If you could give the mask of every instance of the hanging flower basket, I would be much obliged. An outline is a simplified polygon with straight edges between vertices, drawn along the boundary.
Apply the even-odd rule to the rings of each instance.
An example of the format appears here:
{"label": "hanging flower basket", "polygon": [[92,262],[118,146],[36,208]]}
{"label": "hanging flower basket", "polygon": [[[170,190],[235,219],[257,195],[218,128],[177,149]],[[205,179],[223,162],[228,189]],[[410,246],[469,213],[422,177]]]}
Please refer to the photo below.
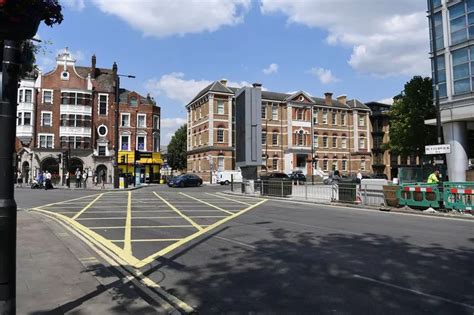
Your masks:
{"label": "hanging flower basket", "polygon": [[63,17],[61,13],[61,7],[56,0],[0,0],[0,39],[21,40],[29,39],[34,37],[38,29],[40,22],[44,21],[46,25],[51,26],[62,21]]}

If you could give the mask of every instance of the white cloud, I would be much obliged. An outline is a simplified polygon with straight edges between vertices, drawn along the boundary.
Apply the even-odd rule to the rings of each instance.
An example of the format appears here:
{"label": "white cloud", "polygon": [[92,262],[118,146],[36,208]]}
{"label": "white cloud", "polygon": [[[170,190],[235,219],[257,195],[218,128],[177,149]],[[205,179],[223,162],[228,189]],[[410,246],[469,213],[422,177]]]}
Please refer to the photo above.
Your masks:
{"label": "white cloud", "polygon": [[268,67],[262,70],[264,74],[269,75],[275,73],[279,72],[278,71],[278,67],[279,68],[278,64],[274,63],[271,63]]}
{"label": "white cloud", "polygon": [[428,25],[426,17],[426,1],[400,0],[395,1],[351,0],[261,0],[261,13],[266,14],[282,13],[288,16],[288,23],[297,23],[326,30],[328,32],[327,43],[334,45],[339,45],[352,48],[352,53],[348,63],[357,71],[384,76],[389,75],[413,75],[418,74],[425,75],[429,73],[429,63],[428,56],[429,44]]}
{"label": "white cloud", "polygon": [[[146,84],[146,88],[156,95],[164,95],[168,98],[179,102],[186,105],[189,102],[203,89],[214,81],[207,80],[203,79],[199,80],[192,79],[186,80],[183,72],[174,72],[172,73],[162,75],[160,79],[150,79]],[[233,87],[239,87],[252,85],[249,82],[245,81],[238,82],[230,81],[226,85]]]}
{"label": "white cloud", "polygon": [[185,118],[177,117],[175,118],[162,118],[161,121],[161,126],[162,128],[166,128],[175,127],[175,126],[179,127],[185,124],[186,123],[186,119]]}
{"label": "white cloud", "polygon": [[65,6],[77,11],[81,11],[85,8],[85,4],[84,0],[62,0],[61,3],[61,4],[65,5]]}
{"label": "white cloud", "polygon": [[223,26],[230,26],[235,25],[243,21],[245,13],[247,12],[251,4],[251,0],[228,0],[224,1],[220,0],[153,0],[92,0],[103,12],[117,16],[129,24],[134,28],[142,32],[147,36],[165,37],[178,34],[183,35],[187,33],[200,33],[205,31],[212,32],[217,30]]}
{"label": "white cloud", "polygon": [[309,70],[309,72],[313,75],[318,78],[321,83],[326,84],[338,82],[341,80],[339,79],[333,75],[331,70],[322,68],[315,67]]}
{"label": "white cloud", "polygon": [[393,105],[394,100],[392,99],[394,98],[387,98],[385,99],[380,100],[377,102],[390,105]]}

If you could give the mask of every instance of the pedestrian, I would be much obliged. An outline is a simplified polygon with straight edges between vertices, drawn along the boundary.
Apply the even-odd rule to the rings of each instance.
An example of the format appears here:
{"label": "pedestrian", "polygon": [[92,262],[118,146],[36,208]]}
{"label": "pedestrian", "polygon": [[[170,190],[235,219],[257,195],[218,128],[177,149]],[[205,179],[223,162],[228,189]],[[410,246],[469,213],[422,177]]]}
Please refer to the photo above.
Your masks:
{"label": "pedestrian", "polygon": [[101,189],[105,189],[106,174],[105,170],[102,170],[101,173],[100,178],[101,176]]}
{"label": "pedestrian", "polygon": [[82,175],[84,185],[83,186],[84,189],[88,188],[87,187],[88,174],[87,170],[85,170]]}
{"label": "pedestrian", "polygon": [[38,183],[41,189],[43,187],[44,181],[44,175],[42,171],[39,171],[38,178]]}
{"label": "pedestrian", "polygon": [[45,171],[45,190],[52,189],[53,187],[51,183],[51,180],[52,176],[50,172],[49,171]]}
{"label": "pedestrian", "polygon": [[70,187],[70,176],[69,172],[66,172],[66,185],[69,189]]}
{"label": "pedestrian", "polygon": [[356,176],[357,176],[357,182],[360,183],[361,183],[361,181],[363,177],[360,168],[359,170]]}
{"label": "pedestrian", "polygon": [[439,170],[435,170],[434,172],[429,175],[427,182],[429,184],[435,184],[439,183],[440,174]]}
{"label": "pedestrian", "polygon": [[82,177],[81,172],[79,168],[77,168],[75,173],[76,179],[76,188],[80,188],[81,186],[81,179]]}
{"label": "pedestrian", "polygon": [[20,170],[18,170],[17,173],[17,187],[22,187],[22,180],[23,182],[22,174]]}
{"label": "pedestrian", "polygon": [[97,186],[98,182],[98,175],[97,170],[94,171],[93,180],[94,186]]}

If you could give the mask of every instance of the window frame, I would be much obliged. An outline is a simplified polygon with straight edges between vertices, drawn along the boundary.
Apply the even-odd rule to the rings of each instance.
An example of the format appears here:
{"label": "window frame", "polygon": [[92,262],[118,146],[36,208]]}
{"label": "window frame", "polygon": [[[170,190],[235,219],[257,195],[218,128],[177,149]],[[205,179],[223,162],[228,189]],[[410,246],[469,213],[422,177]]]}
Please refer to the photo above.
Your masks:
{"label": "window frame", "polygon": [[[108,114],[108,109],[109,95],[105,93],[98,93],[98,115],[101,116],[107,116]],[[102,104],[105,102],[105,113],[102,113]],[[101,98],[104,97],[105,97],[105,101],[102,101]]]}
{"label": "window frame", "polygon": [[216,99],[217,105],[217,109],[216,114],[221,115],[225,115],[225,105],[224,100],[222,100],[218,99],[217,101]]}
{"label": "window frame", "polygon": [[[52,89],[42,89],[42,103],[45,104],[49,105],[53,105],[54,101],[54,90]],[[46,99],[46,92],[49,92],[50,94],[50,102],[47,102]]]}
{"label": "window frame", "polygon": [[[136,137],[136,144],[135,149],[138,151],[147,151],[147,135],[145,134],[137,134]],[[143,138],[143,149],[140,149],[139,146],[139,138]]]}
{"label": "window frame", "polygon": [[[216,139],[217,143],[225,143],[225,135],[224,128],[220,127],[218,127],[216,133]],[[221,140],[220,138],[221,136]]]}
{"label": "window frame", "polygon": [[[142,113],[137,113],[136,118],[136,124],[137,128],[147,128],[147,124],[146,119],[147,119],[147,115]],[[143,118],[144,125],[142,126],[139,125],[139,119],[140,117],[144,117]]]}
{"label": "window frame", "polygon": [[[131,151],[131,143],[130,138],[131,140],[131,135],[129,134],[124,134],[120,135],[120,140],[119,138],[120,144],[120,151]],[[124,137],[128,138],[127,143],[128,146],[127,149],[124,149],[123,146],[124,143],[123,140]]]}
{"label": "window frame", "polygon": [[[130,113],[120,113],[120,127],[130,127],[130,115],[131,117]],[[128,123],[127,125],[123,125],[123,117],[124,117],[127,116],[128,118]]]}
{"label": "window frame", "polygon": [[[41,111],[40,120],[40,125],[42,126],[46,126],[51,127],[53,124],[53,112],[51,111]],[[49,115],[50,118],[49,123],[50,124],[45,124],[44,121],[45,114]]]}
{"label": "window frame", "polygon": [[[38,137],[37,148],[42,149],[54,149],[54,134],[50,133],[38,133]],[[45,137],[45,145],[43,148],[41,145],[41,138],[44,137]],[[48,138],[51,137],[51,147],[48,147]]]}

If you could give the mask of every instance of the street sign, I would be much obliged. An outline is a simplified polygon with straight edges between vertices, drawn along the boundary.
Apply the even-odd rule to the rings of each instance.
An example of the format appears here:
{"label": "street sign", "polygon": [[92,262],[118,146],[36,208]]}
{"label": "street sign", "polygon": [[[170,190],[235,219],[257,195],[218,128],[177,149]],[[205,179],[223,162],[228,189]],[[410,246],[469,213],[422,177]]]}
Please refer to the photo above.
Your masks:
{"label": "street sign", "polygon": [[425,154],[429,155],[442,154],[447,154],[451,153],[451,148],[450,144],[444,144],[440,145],[431,145],[425,146]]}

